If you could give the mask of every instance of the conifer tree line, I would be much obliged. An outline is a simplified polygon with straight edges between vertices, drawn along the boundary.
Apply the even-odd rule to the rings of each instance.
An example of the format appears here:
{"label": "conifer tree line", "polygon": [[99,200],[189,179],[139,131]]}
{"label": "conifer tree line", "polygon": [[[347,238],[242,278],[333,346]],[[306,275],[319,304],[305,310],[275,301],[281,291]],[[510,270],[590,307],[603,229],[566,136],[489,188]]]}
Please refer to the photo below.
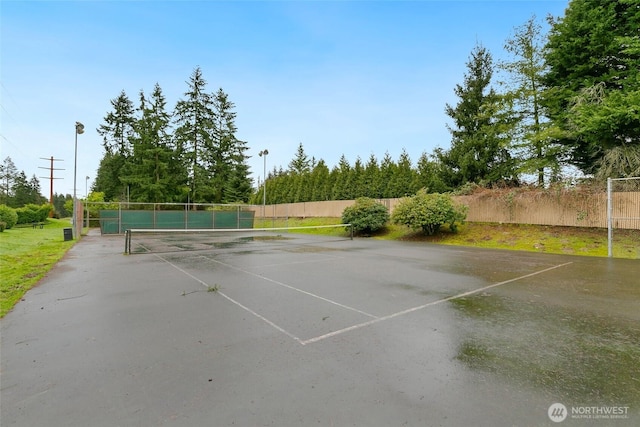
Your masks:
{"label": "conifer tree line", "polygon": [[194,70],[187,83],[187,90],[170,113],[167,109],[166,100],[160,87],[157,83],[149,96],[141,89],[136,107],[123,90],[111,103],[113,109],[104,118],[104,122],[97,130],[103,139],[104,152],[92,190],[104,193],[104,200],[125,200],[133,202],[226,203],[236,203],[247,202],[252,191],[246,153],[247,143],[236,138],[235,106],[226,93],[221,89],[214,93],[207,92],[207,83],[199,67]]}
{"label": "conifer tree line", "polygon": [[10,157],[6,157],[0,165],[0,205],[6,205],[12,208],[18,208],[30,204],[40,205],[47,202],[47,199],[41,195],[41,190],[39,181],[34,174],[29,180],[24,170],[18,171],[17,167]]}
{"label": "conifer tree line", "polygon": [[[274,168],[268,175],[266,181],[266,203],[270,204],[303,202],[310,201],[349,200],[361,197],[368,197],[377,199],[402,197],[414,194],[421,188],[427,188],[434,192],[443,192],[448,189],[441,180],[439,176],[436,162],[425,153],[418,159],[416,167],[412,166],[412,160],[404,149],[396,162],[387,152],[380,161],[372,153],[365,163],[358,157],[352,166],[344,155],[340,158],[338,165],[330,169],[324,160],[317,161],[306,154],[301,142],[295,156],[289,164],[287,170]],[[264,201],[264,185],[261,185],[251,199],[251,203],[260,204]]]}
{"label": "conifer tree line", "polygon": [[374,153],[365,159],[358,156],[353,164],[343,155],[335,166],[307,155],[301,142],[287,169],[274,168],[257,190],[252,189],[246,153],[247,143],[236,138],[234,105],[222,89],[215,93],[206,92],[206,83],[198,67],[191,76],[184,96],[169,114],[160,88],[157,84],[149,97],[141,91],[136,108],[123,91],[112,103],[113,109],[98,130],[103,139],[105,152],[92,190],[105,192],[105,200],[124,200],[152,202],[241,202],[262,203],[265,189],[267,203],[352,199],[359,197],[392,198],[413,194],[422,187],[432,192],[453,191],[471,183],[483,186],[517,186],[526,181],[544,187],[561,180],[567,166],[575,167],[586,176],[595,178],[640,176],[640,6],[636,0],[571,0],[562,18],[547,18],[550,30],[545,34],[536,16],[516,27],[504,44],[506,60],[494,61],[492,53],[479,42],[471,51],[461,83],[453,88],[457,102],[443,106],[449,118],[450,141],[440,145],[431,153],[424,152],[414,163],[404,149],[397,160],[387,153],[379,160]]}

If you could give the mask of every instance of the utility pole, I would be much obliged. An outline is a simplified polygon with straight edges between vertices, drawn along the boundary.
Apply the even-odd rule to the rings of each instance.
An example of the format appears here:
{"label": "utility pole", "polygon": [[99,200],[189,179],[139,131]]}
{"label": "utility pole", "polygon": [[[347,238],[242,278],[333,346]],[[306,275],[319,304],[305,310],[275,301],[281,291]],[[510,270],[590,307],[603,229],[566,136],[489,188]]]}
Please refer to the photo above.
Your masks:
{"label": "utility pole", "polygon": [[[44,167],[40,167],[38,168],[45,169],[49,169],[50,171],[50,177],[39,177],[41,178],[50,180],[50,195],[49,202],[52,206],[54,202],[53,197],[54,192],[53,191],[53,180],[56,179],[63,179],[61,178],[54,178],[54,170],[65,170],[63,169],[57,169],[53,167],[54,165],[53,161],[64,161],[61,159],[56,159],[52,156],[49,158],[39,158],[45,160],[50,160],[50,167],[48,168]],[[51,218],[53,215],[53,211],[51,211],[49,215]]]}

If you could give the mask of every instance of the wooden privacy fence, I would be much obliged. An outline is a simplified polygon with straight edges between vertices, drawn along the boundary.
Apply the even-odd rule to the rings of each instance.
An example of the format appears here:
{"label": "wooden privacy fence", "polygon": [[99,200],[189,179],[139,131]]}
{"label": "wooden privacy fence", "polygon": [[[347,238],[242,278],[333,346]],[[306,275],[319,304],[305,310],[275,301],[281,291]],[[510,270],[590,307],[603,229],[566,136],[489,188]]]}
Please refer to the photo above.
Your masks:
{"label": "wooden privacy fence", "polygon": [[[568,189],[556,190],[510,190],[486,190],[467,196],[453,196],[454,202],[469,206],[467,221],[474,222],[482,222],[591,227],[607,228],[607,192]],[[354,200],[290,203],[274,205],[257,205],[250,208],[254,210],[256,218],[321,217],[341,217],[344,208],[353,204]],[[634,218],[640,217],[640,192],[620,192],[614,194],[613,209],[613,217]],[[615,221],[613,228],[640,229],[640,220]],[[381,199],[380,201],[392,212],[401,199]]]}

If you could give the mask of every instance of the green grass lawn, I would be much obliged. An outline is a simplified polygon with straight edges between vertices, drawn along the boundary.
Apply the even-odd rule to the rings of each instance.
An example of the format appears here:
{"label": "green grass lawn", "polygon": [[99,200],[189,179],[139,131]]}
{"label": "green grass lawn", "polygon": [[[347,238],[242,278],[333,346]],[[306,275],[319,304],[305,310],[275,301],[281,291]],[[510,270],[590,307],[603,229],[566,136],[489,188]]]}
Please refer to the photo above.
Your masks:
{"label": "green grass lawn", "polygon": [[66,252],[73,245],[75,241],[64,241],[64,228],[71,228],[69,220],[48,219],[42,229],[37,228],[17,226],[0,233],[0,270],[1,274],[0,289],[0,317],[2,317],[21,299],[25,292],[35,285]]}
{"label": "green grass lawn", "polygon": [[[599,228],[589,228],[531,225],[483,223],[467,223],[460,226],[457,233],[451,233],[446,227],[441,231],[433,236],[424,236],[414,233],[406,233],[399,240],[416,240],[442,244],[528,251],[543,253],[607,257],[607,230]],[[617,258],[640,259],[640,230],[614,230],[613,256]]]}

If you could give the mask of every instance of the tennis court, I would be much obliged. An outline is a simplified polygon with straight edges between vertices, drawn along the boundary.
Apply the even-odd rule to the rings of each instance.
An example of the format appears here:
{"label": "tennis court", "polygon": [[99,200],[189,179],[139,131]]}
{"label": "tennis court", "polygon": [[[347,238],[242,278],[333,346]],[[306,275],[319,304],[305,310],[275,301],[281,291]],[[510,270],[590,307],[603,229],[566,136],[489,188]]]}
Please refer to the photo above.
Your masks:
{"label": "tennis court", "polygon": [[563,410],[551,404],[563,404],[565,425],[639,425],[640,415],[640,263],[633,260],[605,259],[490,250],[278,232],[274,234],[239,234],[223,241],[183,236],[162,237],[155,249],[133,236],[130,255],[123,255],[124,237],[91,235],[79,242],[49,276],[2,321],[2,425],[96,426],[167,425],[178,426],[347,425],[364,426],[557,425]]}

